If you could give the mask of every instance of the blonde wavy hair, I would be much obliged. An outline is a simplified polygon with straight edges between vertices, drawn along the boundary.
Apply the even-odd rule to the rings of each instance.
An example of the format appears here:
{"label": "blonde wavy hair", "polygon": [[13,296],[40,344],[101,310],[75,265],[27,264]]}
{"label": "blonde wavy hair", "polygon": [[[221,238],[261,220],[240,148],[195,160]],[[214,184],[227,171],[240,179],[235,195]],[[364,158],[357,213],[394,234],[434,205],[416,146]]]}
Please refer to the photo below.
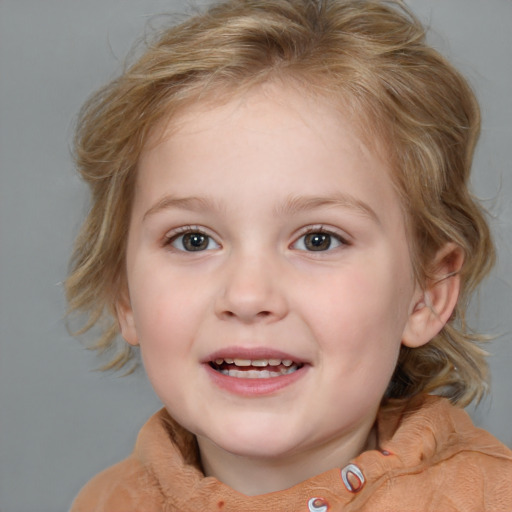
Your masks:
{"label": "blonde wavy hair", "polygon": [[174,114],[196,100],[221,100],[275,78],[348,107],[370,139],[376,138],[385,146],[394,170],[392,178],[401,198],[410,233],[411,252],[416,278],[421,285],[427,284],[433,255],[449,241],[462,249],[465,258],[460,274],[462,286],[458,304],[449,322],[431,342],[419,348],[402,347],[395,373],[386,394],[391,398],[408,397],[420,392],[437,392],[462,405],[480,397],[486,388],[487,369],[479,337],[466,324],[465,314],[471,294],[494,263],[494,248],[482,210],[468,189],[469,173],[480,127],[479,106],[466,80],[438,53],[426,44],[424,28],[402,2],[367,0],[228,0],[161,32],[147,46],[143,55],[117,78],[90,98],[79,115],[75,141],[76,165],[91,191],[91,208],[76,242],[66,289],[70,313],[80,313],[85,320],[78,334],[100,325],[100,336],[94,348],[113,353],[105,369],[123,368],[134,356],[132,347],[118,339],[115,305],[125,286],[125,251],[138,159],[152,129],[165,118],[171,123]]}

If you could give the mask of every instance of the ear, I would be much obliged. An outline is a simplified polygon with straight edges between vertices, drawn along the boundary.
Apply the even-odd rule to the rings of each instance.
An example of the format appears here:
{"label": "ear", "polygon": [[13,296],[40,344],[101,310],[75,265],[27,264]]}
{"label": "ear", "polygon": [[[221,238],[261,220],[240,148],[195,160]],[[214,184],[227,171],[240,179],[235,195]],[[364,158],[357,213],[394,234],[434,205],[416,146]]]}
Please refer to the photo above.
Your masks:
{"label": "ear", "polygon": [[128,291],[125,291],[120,297],[115,306],[118,321],[121,334],[127,343],[134,346],[139,345],[139,342],[136,329],[133,312],[130,301]]}
{"label": "ear", "polygon": [[418,290],[411,305],[411,311],[402,338],[402,344],[409,347],[414,348],[421,346],[427,343],[438,334],[450,318],[457,303],[460,287],[460,278],[459,274],[464,259],[462,249],[453,243],[448,243],[438,251],[432,264],[433,276],[429,281],[425,290]]}

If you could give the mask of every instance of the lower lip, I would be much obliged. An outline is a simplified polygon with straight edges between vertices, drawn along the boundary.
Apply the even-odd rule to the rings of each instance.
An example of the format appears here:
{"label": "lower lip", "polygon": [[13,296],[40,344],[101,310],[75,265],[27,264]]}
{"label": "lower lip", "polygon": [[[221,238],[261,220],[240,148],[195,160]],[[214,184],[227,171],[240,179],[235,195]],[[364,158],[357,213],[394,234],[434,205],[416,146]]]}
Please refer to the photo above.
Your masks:
{"label": "lower lip", "polygon": [[304,365],[292,373],[283,375],[276,377],[247,379],[245,378],[231,377],[213,369],[207,362],[204,366],[209,376],[217,386],[234,394],[246,396],[262,396],[274,394],[282,389],[291,385],[306,375],[309,365]]}

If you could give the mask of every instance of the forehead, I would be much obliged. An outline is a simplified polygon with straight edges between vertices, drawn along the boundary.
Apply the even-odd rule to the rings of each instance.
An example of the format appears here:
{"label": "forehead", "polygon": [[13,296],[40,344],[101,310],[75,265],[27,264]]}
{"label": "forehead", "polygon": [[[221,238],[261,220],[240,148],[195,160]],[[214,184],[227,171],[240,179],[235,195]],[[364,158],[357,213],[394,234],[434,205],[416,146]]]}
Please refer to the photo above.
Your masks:
{"label": "forehead", "polygon": [[334,195],[333,188],[346,195],[362,193],[378,203],[383,199],[396,201],[389,176],[389,166],[381,144],[374,139],[371,145],[363,135],[361,119],[356,119],[338,103],[291,88],[285,89],[268,84],[214,105],[209,101],[198,102],[189,106],[155,129],[141,157],[139,164],[138,195],[155,201],[164,189],[177,195],[209,195],[236,190],[236,195],[241,196],[248,186],[258,188],[267,195],[273,190],[288,187],[287,198],[316,194],[324,196]]}
{"label": "forehead", "polygon": [[354,141],[364,150],[375,154],[391,167],[387,130],[381,128],[382,123],[372,112],[376,110],[340,87],[335,87],[331,84],[308,86],[298,79],[292,77],[269,78],[262,82],[219,85],[210,89],[206,86],[202,87],[193,87],[173,109],[172,115],[165,115],[150,132],[143,149],[142,155],[173,135],[183,135],[192,130],[197,130],[201,124],[204,129],[208,129],[208,123],[218,123],[223,120],[232,122],[237,119],[242,121],[248,108],[257,106],[251,113],[253,121],[266,114],[263,110],[258,116],[258,105],[272,105],[285,115],[272,119],[272,128],[277,129],[281,126],[286,130],[286,124],[300,119],[304,125],[312,124],[311,119],[315,113],[326,115],[322,122],[326,125],[348,125]]}

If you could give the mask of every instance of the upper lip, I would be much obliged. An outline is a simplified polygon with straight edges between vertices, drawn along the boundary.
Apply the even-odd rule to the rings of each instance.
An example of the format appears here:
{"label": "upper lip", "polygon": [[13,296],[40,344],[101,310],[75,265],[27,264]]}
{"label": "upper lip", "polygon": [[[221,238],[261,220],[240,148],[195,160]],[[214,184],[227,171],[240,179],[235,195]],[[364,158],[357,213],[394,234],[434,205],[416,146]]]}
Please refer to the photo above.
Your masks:
{"label": "upper lip", "polygon": [[296,363],[307,363],[304,359],[296,355],[282,351],[267,347],[254,347],[250,348],[233,346],[220,349],[211,353],[202,360],[202,363],[209,363],[218,359],[234,359],[257,360],[273,359],[290,360]]}

